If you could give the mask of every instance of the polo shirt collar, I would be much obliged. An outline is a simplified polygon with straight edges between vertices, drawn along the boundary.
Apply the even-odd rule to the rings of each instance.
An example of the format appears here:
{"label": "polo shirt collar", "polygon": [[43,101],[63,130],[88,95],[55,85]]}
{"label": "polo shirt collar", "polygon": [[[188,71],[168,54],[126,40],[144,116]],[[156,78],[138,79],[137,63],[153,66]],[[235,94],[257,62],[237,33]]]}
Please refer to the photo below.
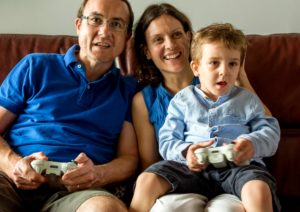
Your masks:
{"label": "polo shirt collar", "polygon": [[[66,67],[70,65],[72,63],[78,63],[78,62],[75,56],[75,53],[78,53],[80,50],[80,46],[77,44],[74,45],[70,48],[69,49],[65,55],[64,60]],[[117,73],[117,69],[115,63],[114,61],[111,67],[107,73],[112,73],[115,77]]]}

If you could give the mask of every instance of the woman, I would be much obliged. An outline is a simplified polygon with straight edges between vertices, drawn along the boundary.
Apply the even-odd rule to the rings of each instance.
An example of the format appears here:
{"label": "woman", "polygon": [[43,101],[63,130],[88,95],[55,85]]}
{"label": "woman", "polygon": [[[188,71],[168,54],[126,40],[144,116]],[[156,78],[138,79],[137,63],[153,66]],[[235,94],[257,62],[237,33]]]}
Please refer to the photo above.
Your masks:
{"label": "woman", "polygon": [[[132,112],[133,122],[137,136],[142,172],[151,165],[161,160],[158,150],[158,136],[159,130],[164,123],[167,113],[167,109],[170,101],[176,93],[187,86],[199,84],[199,79],[195,77],[190,67],[189,52],[192,35],[192,30],[190,21],[185,15],[169,4],[156,4],[148,6],[135,26],[134,37],[135,41],[134,45],[140,67],[137,74],[141,83],[150,84],[134,96],[132,103]],[[243,205],[239,199],[232,195],[227,194],[221,195],[212,200],[208,204],[206,198],[197,194],[171,194],[160,198],[150,211],[204,211],[223,211],[244,211]],[[255,93],[248,80],[244,70],[239,73],[239,78],[235,85],[242,86]],[[265,107],[267,115],[271,115],[269,110]]]}

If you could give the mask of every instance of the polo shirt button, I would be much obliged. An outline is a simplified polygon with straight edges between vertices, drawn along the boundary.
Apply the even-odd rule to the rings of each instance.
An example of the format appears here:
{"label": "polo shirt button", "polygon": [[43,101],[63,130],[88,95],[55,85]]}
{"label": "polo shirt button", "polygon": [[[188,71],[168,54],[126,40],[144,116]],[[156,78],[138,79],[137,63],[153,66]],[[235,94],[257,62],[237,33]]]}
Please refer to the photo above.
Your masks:
{"label": "polo shirt button", "polygon": [[208,97],[207,96],[204,97],[207,101]]}
{"label": "polo shirt button", "polygon": [[216,107],[214,106],[210,107],[213,109]]}
{"label": "polo shirt button", "polygon": [[81,68],[83,66],[80,64],[76,67]]}
{"label": "polo shirt button", "polygon": [[87,89],[90,89],[90,85],[87,85]]}

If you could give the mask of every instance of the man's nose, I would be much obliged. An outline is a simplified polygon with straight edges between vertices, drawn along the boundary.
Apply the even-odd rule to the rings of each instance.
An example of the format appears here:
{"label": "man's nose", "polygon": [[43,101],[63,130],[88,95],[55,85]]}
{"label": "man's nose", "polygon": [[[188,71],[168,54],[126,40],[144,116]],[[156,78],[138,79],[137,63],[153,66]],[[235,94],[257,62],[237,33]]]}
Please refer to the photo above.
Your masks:
{"label": "man's nose", "polygon": [[109,26],[109,22],[105,20],[103,24],[100,26],[99,25],[98,34],[102,35],[100,34],[105,35],[106,35],[112,32],[111,31],[111,30]]}

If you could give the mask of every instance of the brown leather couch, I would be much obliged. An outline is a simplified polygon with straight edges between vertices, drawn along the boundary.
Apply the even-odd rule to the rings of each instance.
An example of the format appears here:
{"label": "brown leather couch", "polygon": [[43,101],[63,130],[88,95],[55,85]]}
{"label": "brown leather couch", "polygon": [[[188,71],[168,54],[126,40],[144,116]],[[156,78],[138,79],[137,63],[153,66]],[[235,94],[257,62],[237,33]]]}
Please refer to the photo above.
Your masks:
{"label": "brown leather couch", "polygon": [[[257,93],[261,99],[268,107],[272,113],[279,121],[281,128],[281,139],[277,153],[270,158],[266,158],[265,161],[269,170],[277,180],[278,186],[278,193],[284,212],[300,212],[300,34],[274,34],[265,36],[257,35],[246,35],[252,46],[248,48],[245,68],[251,83]],[[28,35],[22,34],[0,34],[0,84],[15,65],[26,55],[34,52],[57,53],[65,53],[70,46],[77,43],[77,37],[69,36]],[[119,63],[123,74],[133,75],[133,55],[128,44],[127,50],[119,57]]]}

